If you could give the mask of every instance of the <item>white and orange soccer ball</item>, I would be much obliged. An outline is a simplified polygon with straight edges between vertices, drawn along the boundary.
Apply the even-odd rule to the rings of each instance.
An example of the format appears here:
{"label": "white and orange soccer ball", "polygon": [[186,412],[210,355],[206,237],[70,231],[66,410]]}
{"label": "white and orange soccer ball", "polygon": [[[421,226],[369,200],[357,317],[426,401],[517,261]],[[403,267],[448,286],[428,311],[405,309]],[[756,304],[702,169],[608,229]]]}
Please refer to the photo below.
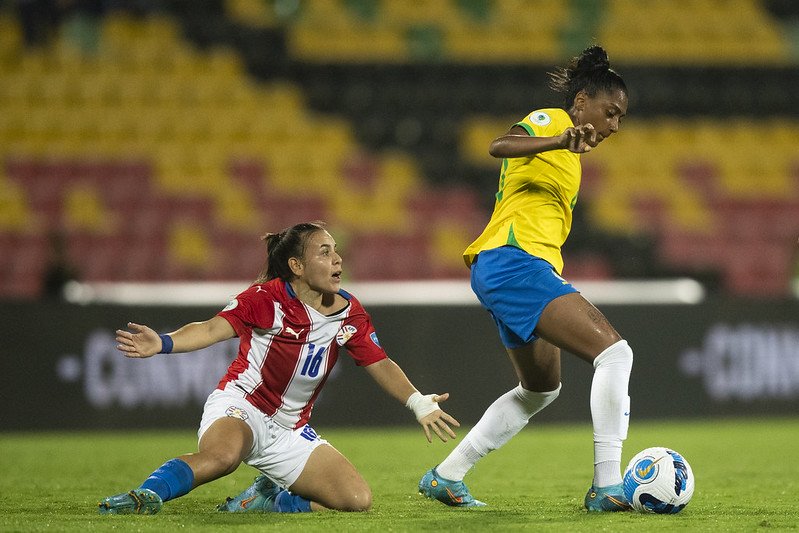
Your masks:
{"label": "white and orange soccer ball", "polygon": [[623,478],[624,493],[634,509],[640,512],[663,514],[672,514],[680,512],[689,502],[693,495],[695,485],[693,472],[689,464],[682,455],[675,451],[664,447],[650,447],[633,456],[626,469]]}

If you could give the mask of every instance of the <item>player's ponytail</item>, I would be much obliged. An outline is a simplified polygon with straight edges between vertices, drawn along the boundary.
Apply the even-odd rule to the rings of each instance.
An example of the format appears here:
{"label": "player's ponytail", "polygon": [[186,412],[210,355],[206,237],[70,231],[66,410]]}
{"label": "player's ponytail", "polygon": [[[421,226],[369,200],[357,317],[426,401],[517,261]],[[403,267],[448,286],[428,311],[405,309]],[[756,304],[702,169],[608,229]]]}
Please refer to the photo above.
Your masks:
{"label": "player's ponytail", "polygon": [[317,231],[324,229],[326,223],[319,221],[302,223],[284,229],[278,233],[268,233],[262,237],[267,249],[267,258],[266,263],[255,283],[262,283],[274,279],[281,279],[285,281],[292,281],[294,275],[288,264],[288,260],[293,257],[298,258],[303,258],[307,240],[309,236]]}
{"label": "player's ponytail", "polygon": [[588,96],[594,97],[600,92],[611,92],[615,90],[620,90],[627,94],[626,85],[620,75],[610,68],[610,64],[607,52],[601,46],[593,45],[586,49],[578,56],[572,58],[565,67],[556,67],[554,71],[549,73],[550,80],[549,87],[554,91],[562,95],[563,99],[561,103],[564,109],[569,109],[573,104],[575,96],[581,91],[585,91]]}

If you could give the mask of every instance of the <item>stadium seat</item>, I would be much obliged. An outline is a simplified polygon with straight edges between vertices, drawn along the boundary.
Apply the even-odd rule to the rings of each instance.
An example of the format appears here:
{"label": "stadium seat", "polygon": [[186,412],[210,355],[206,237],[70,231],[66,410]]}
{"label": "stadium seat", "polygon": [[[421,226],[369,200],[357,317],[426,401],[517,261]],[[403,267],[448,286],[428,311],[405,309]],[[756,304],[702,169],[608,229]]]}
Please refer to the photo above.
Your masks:
{"label": "stadium seat", "polygon": [[742,244],[736,241],[732,248],[728,266],[725,270],[724,281],[728,290],[733,293],[743,295],[765,297],[775,297],[784,296],[789,288],[792,262],[795,258],[791,248],[774,243],[764,243],[757,241],[750,241]]}
{"label": "stadium seat", "polygon": [[590,253],[571,254],[564,252],[564,269],[562,273],[563,277],[571,282],[577,282],[580,280],[609,280],[614,278],[613,269],[608,258],[604,254]]}
{"label": "stadium seat", "polygon": [[112,231],[113,220],[99,196],[99,186],[76,185],[65,190],[63,200],[63,220],[66,227],[71,230],[81,230],[96,233],[107,233]]}
{"label": "stadium seat", "polygon": [[[669,106],[667,114],[626,121],[621,134],[583,160],[584,172],[580,203],[595,227],[617,234],[657,236],[664,263],[695,269],[718,268],[725,271],[730,290],[756,291],[749,266],[729,274],[730,241],[736,238],[776,257],[791,250],[797,234],[798,128],[790,113],[764,114],[782,108],[795,78],[793,70],[724,70],[707,86],[656,83],[648,74],[660,65],[676,80],[705,65],[791,65],[786,41],[763,1],[750,0],[608,0],[603,18],[587,16],[594,3],[551,0],[445,0],[411,4],[398,0],[318,0],[282,5],[244,0],[229,0],[214,5],[221,18],[201,30],[177,18],[183,7],[136,17],[114,8],[101,20],[100,48],[88,55],[62,36],[39,48],[25,48],[19,23],[5,10],[0,17],[0,238],[27,232],[40,239],[49,229],[68,228],[85,249],[77,257],[91,278],[154,280],[253,274],[261,252],[234,252],[254,235],[309,219],[326,219],[350,239],[365,235],[367,246],[353,255],[368,265],[352,265],[356,276],[400,278],[415,268],[435,277],[463,275],[459,253],[486,221],[498,165],[487,153],[488,143],[548,94],[528,82],[570,53],[585,35],[598,35],[616,65],[633,67],[634,92],[684,104],[692,111]],[[610,263],[585,252],[573,255],[573,272],[606,277]],[[743,110],[755,98],[766,112],[756,120],[703,112],[717,105]],[[9,269],[30,295],[36,290],[25,268]],[[400,266],[373,264],[368,252],[384,254]],[[247,43],[247,31],[268,40]],[[409,266],[396,250],[418,258]],[[280,43],[264,54],[263,42]]]}
{"label": "stadium seat", "polygon": [[404,280],[426,278],[430,275],[429,249],[425,238],[418,235],[411,235],[405,236],[355,233],[349,236],[349,241],[353,244],[345,248],[343,257],[346,262],[346,274],[349,279],[365,279]]}
{"label": "stadium seat", "polygon": [[32,214],[28,205],[26,194],[22,187],[13,181],[0,179],[0,234],[24,231],[32,226]]}
{"label": "stadium seat", "polygon": [[784,64],[789,58],[786,43],[775,24],[765,12],[761,3],[754,0],[719,0],[714,2],[689,0],[673,2],[613,0],[608,3],[607,15],[601,23],[600,42],[614,51],[614,57],[623,62],[642,62],[654,64],[676,64],[685,63],[708,64]]}

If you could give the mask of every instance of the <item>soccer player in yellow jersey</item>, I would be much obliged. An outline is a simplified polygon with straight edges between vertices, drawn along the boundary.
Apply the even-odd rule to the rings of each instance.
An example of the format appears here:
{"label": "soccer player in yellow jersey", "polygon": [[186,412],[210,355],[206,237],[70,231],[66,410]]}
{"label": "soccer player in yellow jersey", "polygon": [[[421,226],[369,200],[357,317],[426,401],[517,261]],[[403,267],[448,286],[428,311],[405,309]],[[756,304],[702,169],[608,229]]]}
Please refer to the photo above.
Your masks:
{"label": "soccer player in yellow jersey", "polygon": [[606,51],[598,46],[592,46],[550,74],[550,87],[563,96],[563,108],[535,110],[491,143],[489,153],[503,161],[493,215],[482,234],[465,250],[464,257],[471,270],[471,287],[492,316],[520,382],[518,386],[497,399],[449,456],[420,479],[419,492],[453,507],[485,506],[471,495],[462,478],[481,457],[505,444],[526,425],[530,418],[557,398],[560,391],[560,356],[563,349],[594,365],[590,401],[594,442],[594,476],[584,502],[587,511],[624,511],[630,508],[623,491],[621,472],[622,441],[626,438],[629,421],[628,383],[634,357],[630,348],[602,314],[560,275],[562,267],[561,247],[569,233],[581,177],[580,155],[593,149],[618,130],[629,104],[625,81],[610,67]]}

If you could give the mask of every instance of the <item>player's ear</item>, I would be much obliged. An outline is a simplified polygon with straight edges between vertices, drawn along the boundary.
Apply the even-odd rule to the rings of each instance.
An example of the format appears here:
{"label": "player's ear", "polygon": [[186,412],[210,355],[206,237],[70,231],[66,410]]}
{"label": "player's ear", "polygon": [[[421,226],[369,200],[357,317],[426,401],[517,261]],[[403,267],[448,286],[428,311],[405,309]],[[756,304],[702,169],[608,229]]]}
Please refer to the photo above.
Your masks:
{"label": "player's ear", "polygon": [[288,258],[288,265],[294,275],[298,277],[301,275],[304,269],[304,265],[300,259],[295,257]]}
{"label": "player's ear", "polygon": [[576,111],[584,111],[586,104],[587,98],[587,94],[585,90],[581,90],[575,95],[574,99],[573,106]]}

